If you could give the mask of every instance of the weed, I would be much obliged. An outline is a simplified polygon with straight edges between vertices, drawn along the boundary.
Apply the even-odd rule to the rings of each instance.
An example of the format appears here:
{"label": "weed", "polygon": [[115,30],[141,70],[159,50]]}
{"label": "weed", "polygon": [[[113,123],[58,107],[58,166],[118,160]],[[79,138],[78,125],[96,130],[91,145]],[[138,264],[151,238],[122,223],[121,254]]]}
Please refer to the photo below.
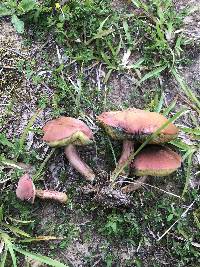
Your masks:
{"label": "weed", "polygon": [[[55,260],[50,259],[52,258],[47,257],[27,251],[23,250],[20,246],[20,243],[26,242],[27,243],[35,241],[50,240],[52,240],[57,239],[51,236],[44,236],[36,237],[32,238],[29,234],[23,231],[20,227],[12,225],[12,224],[7,222],[9,221],[7,220],[12,221],[16,224],[26,225],[32,222],[28,221],[16,220],[12,218],[4,218],[3,207],[2,205],[0,208],[0,237],[1,251],[2,255],[0,263],[2,267],[10,265],[11,267],[11,264],[15,267],[17,266],[17,258],[16,253],[19,253],[27,257],[31,258],[40,262],[45,263],[51,266],[67,266]],[[9,254],[11,258],[11,262],[9,256]],[[14,235],[15,237],[12,236]]]}

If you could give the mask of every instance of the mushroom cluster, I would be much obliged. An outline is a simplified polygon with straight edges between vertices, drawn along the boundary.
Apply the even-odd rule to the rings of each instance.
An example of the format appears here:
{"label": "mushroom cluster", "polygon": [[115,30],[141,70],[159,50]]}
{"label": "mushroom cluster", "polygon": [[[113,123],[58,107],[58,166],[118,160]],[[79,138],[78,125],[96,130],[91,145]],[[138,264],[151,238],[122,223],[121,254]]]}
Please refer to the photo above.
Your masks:
{"label": "mushroom cluster", "polygon": [[[72,166],[88,181],[93,182],[95,178],[95,175],[93,171],[80,157],[76,149],[76,146],[84,146],[93,143],[93,134],[90,128],[83,122],[77,119],[69,117],[62,117],[49,121],[43,128],[44,135],[42,140],[47,143],[50,147],[64,147],[64,150],[66,157]],[[34,203],[35,197],[43,199],[51,199],[58,202],[63,203],[67,203],[67,196],[65,193],[51,190],[36,190],[32,179],[28,173],[27,173],[19,179],[18,185],[16,190],[16,194],[19,199]]]}
{"label": "mushroom cluster", "polygon": [[[176,138],[178,134],[178,128],[167,120],[164,116],[158,113],[140,110],[140,109],[131,108],[126,110],[104,112],[97,117],[97,121],[101,127],[105,129],[106,133],[113,139],[121,141],[123,144],[122,152],[118,163],[118,167],[124,165],[127,161],[129,157],[134,151],[135,145],[145,142],[152,134],[157,133],[150,140],[147,146],[139,152],[131,163],[126,174],[129,175],[129,171],[136,176],[140,176],[136,183],[127,185],[121,189],[124,194],[135,190],[141,187],[142,183],[146,181],[147,176],[166,176],[177,170],[181,164],[181,157],[169,148],[162,145]],[[92,182],[96,179],[95,173],[80,157],[76,147],[90,145],[94,138],[91,129],[85,123],[78,119],[63,116],[50,121],[43,127],[43,141],[51,147],[63,147],[65,155],[69,162],[87,181]],[[20,178],[16,192],[18,198],[22,200],[26,200],[33,203],[36,196],[43,199],[52,199],[62,203],[67,203],[67,196],[65,193],[49,190],[36,190],[31,178],[27,173]]]}
{"label": "mushroom cluster", "polygon": [[[104,112],[96,118],[103,129],[104,128],[106,132],[112,139],[119,140],[123,142],[122,152],[117,167],[123,166],[133,152],[135,143],[143,143],[151,136],[152,137],[145,148],[138,154],[130,165],[128,171],[124,174],[128,175],[130,168],[135,170],[131,172],[137,176],[143,176],[133,184],[123,187],[122,191],[127,193],[135,190],[141,187],[142,183],[146,182],[146,176],[166,176],[177,170],[181,165],[181,157],[175,152],[168,148],[160,145],[170,141],[176,138],[178,134],[178,128],[167,120],[164,116],[158,113],[146,111],[134,108],[120,111],[114,111]],[[155,136],[152,136],[157,131],[161,129]],[[166,124],[166,127],[161,127]]]}

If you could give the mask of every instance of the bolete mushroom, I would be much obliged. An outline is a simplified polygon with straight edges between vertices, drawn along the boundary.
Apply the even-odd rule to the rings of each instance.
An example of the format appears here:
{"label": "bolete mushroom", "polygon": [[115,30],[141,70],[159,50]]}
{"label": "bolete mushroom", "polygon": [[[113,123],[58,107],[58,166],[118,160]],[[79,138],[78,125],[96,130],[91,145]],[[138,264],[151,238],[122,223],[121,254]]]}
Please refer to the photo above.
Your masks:
{"label": "bolete mushroom", "polygon": [[[104,112],[96,118],[97,120],[107,133],[112,138],[116,140],[123,140],[123,148],[121,156],[118,163],[119,165],[125,163],[128,158],[134,149],[134,142],[144,142],[147,138],[158,130],[162,126],[169,120],[159,113],[146,111],[134,108],[129,109],[120,111],[114,111]],[[170,122],[165,128],[161,130],[159,134],[152,139],[149,143],[152,144],[159,144],[163,143],[168,142],[176,138],[178,133],[178,128]]]}
{"label": "bolete mushroom", "polygon": [[93,142],[93,134],[90,128],[83,122],[77,119],[69,117],[62,117],[49,121],[43,128],[44,133],[43,140],[51,147],[65,147],[64,151],[67,158],[72,166],[89,181],[93,181],[95,177],[93,170],[81,159],[77,151],[75,146],[82,146],[87,145]]}
{"label": "bolete mushroom", "polygon": [[65,193],[51,190],[46,190],[36,189],[34,184],[29,174],[25,174],[19,179],[18,184],[16,191],[16,193],[17,197],[23,201],[25,200],[29,202],[34,203],[35,197],[37,197],[43,199],[51,199],[65,204],[67,201],[67,196]]}
{"label": "bolete mushroom", "polygon": [[121,192],[126,193],[131,192],[141,187],[142,183],[146,182],[147,176],[167,176],[176,171],[181,165],[181,157],[175,152],[169,148],[164,146],[156,145],[148,145],[140,152],[138,154],[134,159],[130,165],[132,171],[135,176],[140,176],[140,178],[133,183],[123,187]]}

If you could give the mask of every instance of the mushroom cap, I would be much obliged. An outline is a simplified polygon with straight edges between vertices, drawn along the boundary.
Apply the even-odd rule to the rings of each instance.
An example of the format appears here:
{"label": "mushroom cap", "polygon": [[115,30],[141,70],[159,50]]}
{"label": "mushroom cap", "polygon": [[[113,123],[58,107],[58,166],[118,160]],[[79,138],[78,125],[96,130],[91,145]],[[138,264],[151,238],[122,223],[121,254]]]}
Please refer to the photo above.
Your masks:
{"label": "mushroom cap", "polygon": [[166,176],[172,173],[178,169],[181,165],[181,157],[175,152],[169,148],[167,147],[156,145],[148,145],[140,152],[138,154],[132,162],[131,164],[131,168],[133,168],[133,173],[137,176],[149,175],[150,176]]}
{"label": "mushroom cap", "polygon": [[28,174],[25,174],[19,179],[18,184],[16,191],[16,193],[17,197],[23,201],[25,200],[30,202],[33,203],[34,203],[35,196],[36,192],[35,187],[32,180]]}
{"label": "mushroom cap", "polygon": [[[133,108],[121,111],[116,111],[104,112],[96,118],[103,127],[104,127],[106,131],[113,139],[122,140],[126,139],[131,140],[135,140],[141,142],[145,141],[147,137],[159,129],[162,125],[168,121],[164,116],[160,114],[155,112],[151,112]],[[178,131],[177,127],[170,122],[165,128],[161,130],[159,134],[150,141],[150,143],[162,143],[170,141],[177,137]]]}
{"label": "mushroom cap", "polygon": [[92,142],[93,134],[90,128],[83,122],[77,119],[69,117],[61,117],[56,119],[55,119],[48,122],[47,123],[43,128],[44,135],[43,137],[43,141],[45,141],[49,146],[54,147],[58,147],[65,146],[69,144],[80,145],[86,145],[91,143]]}

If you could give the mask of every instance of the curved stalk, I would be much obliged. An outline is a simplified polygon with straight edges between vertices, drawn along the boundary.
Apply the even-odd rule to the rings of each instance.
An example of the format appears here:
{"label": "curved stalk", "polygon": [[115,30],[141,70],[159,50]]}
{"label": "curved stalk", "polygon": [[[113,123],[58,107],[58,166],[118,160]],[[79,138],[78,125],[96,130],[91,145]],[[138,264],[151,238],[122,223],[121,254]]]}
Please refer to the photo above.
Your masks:
{"label": "curved stalk", "polygon": [[61,203],[66,203],[68,198],[67,199],[67,195],[65,193],[51,190],[43,190],[37,189],[39,190],[36,190],[35,194],[38,198],[45,199],[51,199],[57,201]]}
{"label": "curved stalk", "polygon": [[143,183],[146,181],[147,177],[148,176],[142,176],[130,184],[126,186],[122,187],[122,189],[121,189],[123,193],[129,193],[137,190],[142,187]]}
{"label": "curved stalk", "polygon": [[[129,158],[132,152],[133,154],[134,150],[134,145],[133,141],[125,140],[123,142],[122,152],[120,158],[116,167],[116,168],[120,168],[126,164],[126,162]],[[123,170],[121,173],[122,177],[124,174],[124,176],[128,176],[129,174],[129,165],[127,165]],[[112,175],[111,176],[112,178]]]}
{"label": "curved stalk", "polygon": [[75,146],[70,144],[66,147],[65,148],[65,154],[70,163],[80,174],[84,176],[86,180],[93,181],[95,179],[95,175],[93,171],[80,157],[77,151]]}
{"label": "curved stalk", "polygon": [[122,165],[126,162],[130,155],[134,150],[134,145],[133,141],[125,140],[123,142],[123,146],[121,155],[119,161],[118,160],[118,165]]}

